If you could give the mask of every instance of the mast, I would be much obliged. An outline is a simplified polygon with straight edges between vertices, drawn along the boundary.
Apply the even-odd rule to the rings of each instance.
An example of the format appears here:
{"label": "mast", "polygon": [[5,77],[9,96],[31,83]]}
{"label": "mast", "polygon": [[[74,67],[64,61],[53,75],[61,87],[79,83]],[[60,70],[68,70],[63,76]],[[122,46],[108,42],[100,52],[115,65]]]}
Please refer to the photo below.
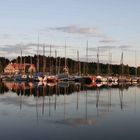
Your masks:
{"label": "mast", "polygon": [[77,67],[78,77],[79,75],[79,51],[77,49],[77,65],[78,63]]}
{"label": "mast", "polygon": [[99,63],[99,48],[98,46],[97,57],[97,74],[98,76],[100,72]]}
{"label": "mast", "polygon": [[21,52],[20,65],[20,75],[22,72],[22,50],[21,48]]}
{"label": "mast", "polygon": [[39,33],[38,35],[38,39],[37,52],[37,72],[39,72]]}
{"label": "mast", "polygon": [[55,67],[55,74],[59,73],[58,72],[57,69],[57,51],[55,49],[55,60],[56,58]]}
{"label": "mast", "polygon": [[23,58],[24,70],[24,75],[26,71],[25,61],[26,63],[25,57]]}
{"label": "mast", "polygon": [[88,41],[87,39],[87,43],[86,52],[86,64],[87,62],[86,69],[86,74],[88,74]]}
{"label": "mast", "polygon": [[77,50],[77,56],[78,68],[77,66],[78,72],[78,77],[81,73],[81,71],[79,58],[79,50]]}
{"label": "mast", "polygon": [[52,72],[52,66],[51,68],[52,63],[51,58],[51,48],[52,48],[50,44],[50,76]]}
{"label": "mast", "polygon": [[65,62],[64,66],[65,64],[64,69],[64,73],[69,74],[69,71],[67,66],[67,62],[66,51],[66,40],[65,42],[65,60],[64,64]]}
{"label": "mast", "polygon": [[121,63],[120,61],[121,65],[121,77],[122,77],[124,72],[123,65],[123,51],[122,49],[121,59]]}
{"label": "mast", "polygon": [[65,70],[67,66],[67,62],[66,53],[66,40],[65,43]]}
{"label": "mast", "polygon": [[20,64],[22,64],[22,48],[21,51],[21,55]]}
{"label": "mast", "polygon": [[32,66],[32,56],[30,56],[30,63]]}
{"label": "mast", "polygon": [[110,76],[111,72],[111,59],[110,48],[109,50],[109,54],[108,67],[108,76]]}
{"label": "mast", "polygon": [[135,77],[137,77],[137,54],[135,49]]}
{"label": "mast", "polygon": [[45,43],[43,46],[43,73],[45,73],[46,69],[46,63],[45,50]]}
{"label": "mast", "polygon": [[61,60],[61,57],[59,57],[58,64],[59,62],[58,67],[58,73],[60,73]]}

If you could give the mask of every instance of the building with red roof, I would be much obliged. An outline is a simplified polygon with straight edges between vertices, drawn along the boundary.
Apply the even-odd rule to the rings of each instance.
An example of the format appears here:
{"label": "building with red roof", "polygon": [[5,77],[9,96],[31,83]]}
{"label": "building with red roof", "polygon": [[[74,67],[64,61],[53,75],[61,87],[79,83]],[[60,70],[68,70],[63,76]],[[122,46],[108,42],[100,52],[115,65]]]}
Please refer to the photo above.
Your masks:
{"label": "building with red roof", "polygon": [[4,72],[6,74],[16,74],[20,73],[23,74],[28,73],[32,73],[36,72],[36,69],[34,64],[30,64],[26,63],[25,64],[15,63],[10,63],[5,67]]}

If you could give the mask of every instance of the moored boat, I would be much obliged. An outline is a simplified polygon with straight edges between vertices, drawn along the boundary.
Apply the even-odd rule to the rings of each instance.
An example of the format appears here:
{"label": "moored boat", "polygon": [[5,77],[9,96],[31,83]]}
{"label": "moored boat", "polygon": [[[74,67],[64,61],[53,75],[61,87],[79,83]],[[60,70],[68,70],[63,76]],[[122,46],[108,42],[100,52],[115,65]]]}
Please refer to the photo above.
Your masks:
{"label": "moored boat", "polygon": [[57,76],[53,75],[48,76],[46,77],[47,83],[56,83],[58,80]]}

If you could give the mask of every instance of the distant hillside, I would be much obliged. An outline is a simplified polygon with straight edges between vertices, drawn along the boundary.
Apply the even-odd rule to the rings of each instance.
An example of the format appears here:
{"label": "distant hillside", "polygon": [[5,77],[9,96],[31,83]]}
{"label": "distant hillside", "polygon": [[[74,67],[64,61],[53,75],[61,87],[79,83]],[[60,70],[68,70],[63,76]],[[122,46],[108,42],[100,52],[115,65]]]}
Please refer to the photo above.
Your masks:
{"label": "distant hillside", "polygon": [[[77,74],[81,72],[81,74],[92,74],[96,75],[97,73],[102,74],[104,75],[109,73],[113,75],[121,74],[122,72],[122,66],[118,65],[112,65],[99,63],[101,64],[97,65],[97,63],[93,62],[88,63],[84,62],[78,62],[71,59],[67,59],[67,65],[69,69],[69,73],[72,74]],[[49,72],[51,71],[52,75],[53,74],[60,72],[63,72],[63,69],[65,65],[65,58],[56,57],[58,58],[50,57],[44,57],[40,55],[39,56],[39,70],[37,71],[44,72],[42,71]],[[37,55],[33,55],[35,56],[28,56],[22,57],[22,64],[23,63],[33,63],[37,68]],[[135,75],[136,71],[136,68],[134,67],[130,67],[127,65],[123,65],[123,73],[126,75]],[[15,62],[19,63],[21,62],[21,58],[20,57],[16,57],[18,58],[12,60],[13,64]],[[138,67],[137,70],[138,75],[140,76],[140,67]],[[7,63],[4,65],[3,65],[4,67]],[[46,64],[46,67],[42,67],[45,66]],[[8,61],[9,60],[5,61],[8,62]],[[98,72],[97,70],[98,68]]]}

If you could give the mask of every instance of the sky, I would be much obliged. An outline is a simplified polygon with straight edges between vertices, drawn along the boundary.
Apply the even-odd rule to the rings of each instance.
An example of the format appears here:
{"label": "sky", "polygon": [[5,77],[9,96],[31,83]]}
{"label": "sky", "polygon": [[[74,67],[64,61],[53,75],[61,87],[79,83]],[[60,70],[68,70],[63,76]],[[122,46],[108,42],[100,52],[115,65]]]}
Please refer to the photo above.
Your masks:
{"label": "sky", "polygon": [[37,47],[38,43],[40,44],[39,53],[42,54],[43,47],[45,44],[46,48],[45,55],[49,55],[49,50],[50,44],[52,47],[52,55],[54,55],[54,51],[57,50],[57,55],[61,56],[65,56],[64,46],[66,45],[66,56],[77,60],[77,51],[79,51],[79,57],[82,61],[86,60],[86,55],[87,39],[88,41],[88,55],[88,61],[97,61],[97,53],[99,49],[99,58],[100,62],[108,63],[109,62],[117,64],[121,63],[120,62],[122,50],[124,55],[124,63],[133,66],[140,66],[140,56],[138,55],[140,51],[139,45],[140,41],[139,36],[140,38],[140,7],[139,9],[140,1],[138,0],[0,0],[0,56],[6,57],[10,59],[14,58],[19,55],[22,49],[24,55],[33,55],[37,53]]}

